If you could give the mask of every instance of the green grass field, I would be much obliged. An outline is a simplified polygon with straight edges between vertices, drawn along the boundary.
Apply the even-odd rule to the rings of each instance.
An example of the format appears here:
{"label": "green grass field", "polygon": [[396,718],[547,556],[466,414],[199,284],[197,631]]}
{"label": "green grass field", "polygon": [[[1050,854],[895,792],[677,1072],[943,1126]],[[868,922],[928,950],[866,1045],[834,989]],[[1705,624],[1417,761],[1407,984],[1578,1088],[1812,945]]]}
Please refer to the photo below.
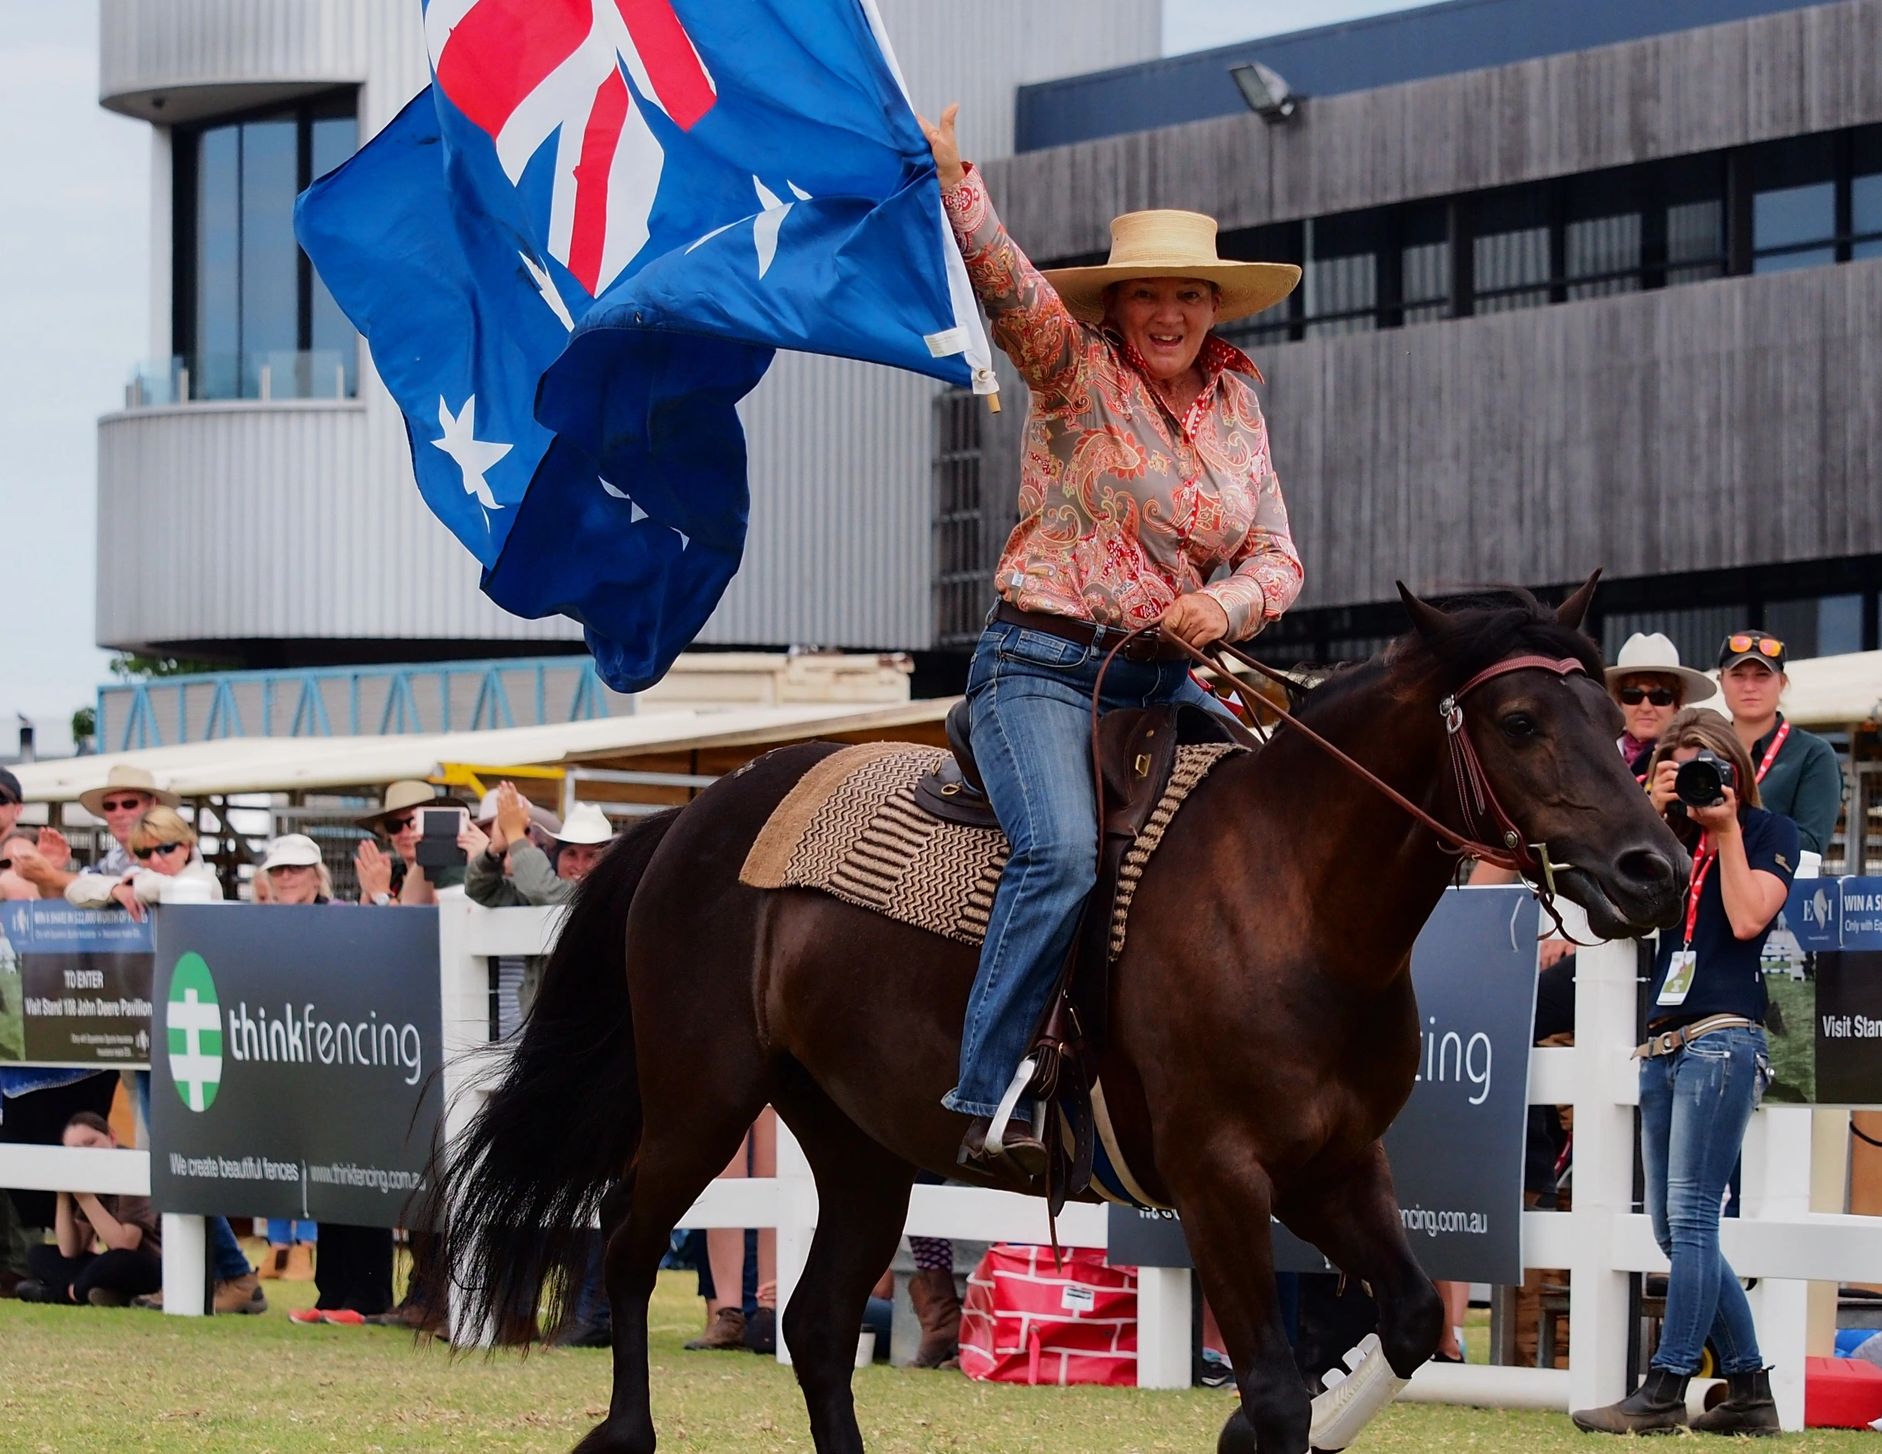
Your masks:
{"label": "green grass field", "polygon": [[[0,1448],[12,1454],[155,1451],[159,1454],[279,1454],[446,1450],[565,1451],[602,1415],[608,1395],[608,1354],[572,1349],[460,1360],[393,1330],[294,1326],[284,1309],[312,1301],[311,1285],[268,1283],[273,1309],[265,1316],[186,1320],[150,1313],[0,1304]],[[955,1373],[913,1373],[877,1364],[856,1377],[859,1417],[871,1450],[1019,1454],[1024,1451],[1209,1451],[1234,1400],[1226,1391],[1150,1392],[1115,1389],[1025,1389],[971,1384]],[[685,1353],[680,1346],[702,1323],[690,1276],[667,1275],[654,1304],[653,1393],[661,1446],[666,1451],[810,1450],[806,1419],[790,1372],[772,1361],[741,1353]],[[1429,1451],[1593,1451],[1562,1416],[1407,1405],[1389,1410],[1354,1448],[1387,1454]],[[1838,1432],[1775,1440],[1764,1449],[1852,1454],[1874,1446],[1873,1436]]]}

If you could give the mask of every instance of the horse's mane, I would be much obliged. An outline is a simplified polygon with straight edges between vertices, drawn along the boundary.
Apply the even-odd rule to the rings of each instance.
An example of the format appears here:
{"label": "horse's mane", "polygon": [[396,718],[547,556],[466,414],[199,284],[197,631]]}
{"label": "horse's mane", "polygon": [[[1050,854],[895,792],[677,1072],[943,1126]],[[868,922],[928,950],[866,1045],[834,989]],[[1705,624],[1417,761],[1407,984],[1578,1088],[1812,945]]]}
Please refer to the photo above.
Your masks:
{"label": "horse's mane", "polygon": [[1558,623],[1555,612],[1523,587],[1505,586],[1450,598],[1443,606],[1443,627],[1428,638],[1415,630],[1395,639],[1371,659],[1338,667],[1302,695],[1301,710],[1318,713],[1332,709],[1395,671],[1435,658],[1452,689],[1495,662],[1521,652],[1576,659],[1599,681],[1604,665],[1599,648],[1588,635]]}

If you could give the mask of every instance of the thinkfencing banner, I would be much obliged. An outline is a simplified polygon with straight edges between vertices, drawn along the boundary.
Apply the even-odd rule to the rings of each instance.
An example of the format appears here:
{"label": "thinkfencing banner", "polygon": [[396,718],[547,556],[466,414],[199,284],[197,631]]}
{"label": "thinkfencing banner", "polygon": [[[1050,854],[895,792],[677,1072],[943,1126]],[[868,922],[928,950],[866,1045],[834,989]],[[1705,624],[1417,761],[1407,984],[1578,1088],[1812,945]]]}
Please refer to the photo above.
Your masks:
{"label": "thinkfencing banner", "polygon": [[[1421,1029],[1420,1061],[1411,1097],[1384,1138],[1405,1226],[1424,1272],[1443,1280],[1510,1284],[1522,1281],[1520,1226],[1529,1057],[1535,1015],[1538,907],[1527,888],[1476,888],[1445,894],[1416,942],[1411,963]],[[1170,1215],[1112,1207],[1109,1218],[1109,1261],[1120,1265],[1187,1266],[1191,1263],[1179,1224]],[[1320,1252],[1277,1223],[1273,1226],[1276,1267],[1284,1271],[1323,1272],[1330,1266]]]}
{"label": "thinkfencing banner", "polygon": [[101,911],[75,908],[61,901],[17,901],[0,904],[0,1064],[128,1069],[144,1067],[150,1059],[152,964],[151,926],[119,910]]}
{"label": "thinkfencing banner", "polygon": [[438,932],[436,910],[406,908],[394,911],[327,906],[176,905],[156,914],[156,1032],[160,1049],[152,1064],[152,1196],[168,1212],[308,1218],[360,1225],[407,1225],[407,1202],[420,1190],[442,1115]]}

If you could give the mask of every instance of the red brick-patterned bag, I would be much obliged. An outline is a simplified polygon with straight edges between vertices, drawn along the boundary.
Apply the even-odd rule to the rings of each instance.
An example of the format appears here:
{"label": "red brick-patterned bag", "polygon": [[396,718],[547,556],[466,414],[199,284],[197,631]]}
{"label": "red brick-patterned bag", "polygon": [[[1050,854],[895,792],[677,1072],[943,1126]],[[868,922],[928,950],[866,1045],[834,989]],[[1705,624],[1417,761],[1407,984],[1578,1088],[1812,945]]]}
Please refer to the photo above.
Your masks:
{"label": "red brick-patterned bag", "polygon": [[1056,1266],[1050,1247],[994,1244],[970,1278],[962,1318],[960,1354],[962,1370],[972,1379],[1026,1384],[1095,1384],[1134,1387],[1137,1381],[1137,1299],[1135,1270],[1106,1266],[1102,1249],[1065,1248]]}

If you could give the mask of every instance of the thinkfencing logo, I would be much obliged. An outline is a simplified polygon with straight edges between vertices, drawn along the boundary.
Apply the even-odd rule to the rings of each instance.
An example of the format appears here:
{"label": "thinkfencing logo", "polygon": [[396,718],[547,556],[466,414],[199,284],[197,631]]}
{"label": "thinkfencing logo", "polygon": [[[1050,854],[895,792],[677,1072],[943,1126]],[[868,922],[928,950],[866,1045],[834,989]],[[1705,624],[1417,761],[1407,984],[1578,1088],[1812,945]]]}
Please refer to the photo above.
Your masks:
{"label": "thinkfencing logo", "polygon": [[223,1057],[223,1026],[215,983],[203,956],[191,951],[179,959],[171,981],[166,1011],[168,1062],[176,1092],[187,1109],[200,1114],[214,1103],[221,1081]]}

